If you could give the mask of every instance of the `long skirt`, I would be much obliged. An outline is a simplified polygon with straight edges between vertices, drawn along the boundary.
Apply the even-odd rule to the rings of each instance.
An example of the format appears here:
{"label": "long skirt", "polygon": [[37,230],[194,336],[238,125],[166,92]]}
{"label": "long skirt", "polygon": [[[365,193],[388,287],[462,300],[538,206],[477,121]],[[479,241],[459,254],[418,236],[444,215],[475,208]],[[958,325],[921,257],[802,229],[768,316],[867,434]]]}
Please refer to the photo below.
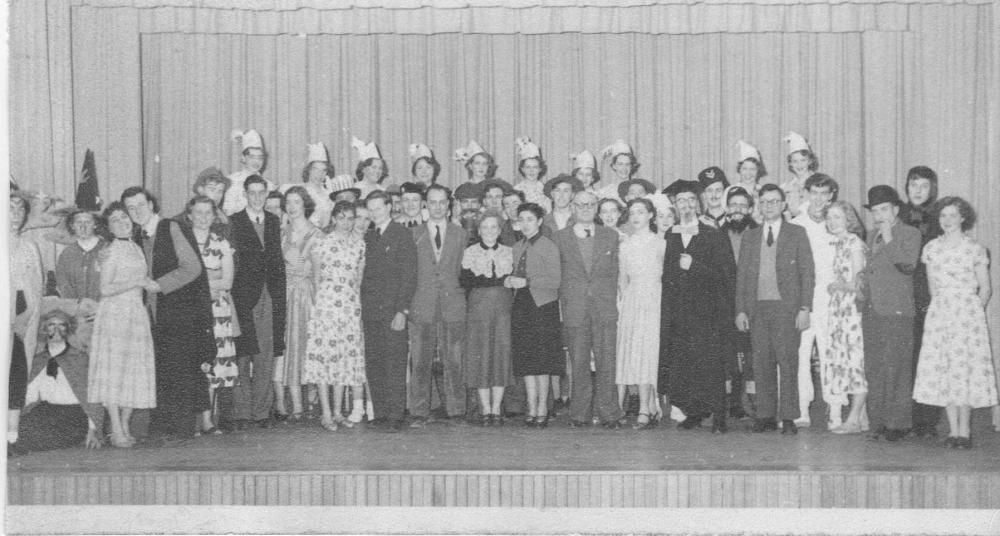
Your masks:
{"label": "long skirt", "polygon": [[536,305],[529,289],[521,289],[515,292],[511,316],[511,348],[513,371],[516,377],[543,375],[562,375],[565,371],[565,357],[562,347],[558,300],[540,306]]}
{"label": "long skirt", "polygon": [[470,388],[479,388],[502,387],[513,383],[511,368],[511,316],[512,294],[509,289],[502,287],[473,288],[468,297],[467,332],[464,372],[465,385]]}

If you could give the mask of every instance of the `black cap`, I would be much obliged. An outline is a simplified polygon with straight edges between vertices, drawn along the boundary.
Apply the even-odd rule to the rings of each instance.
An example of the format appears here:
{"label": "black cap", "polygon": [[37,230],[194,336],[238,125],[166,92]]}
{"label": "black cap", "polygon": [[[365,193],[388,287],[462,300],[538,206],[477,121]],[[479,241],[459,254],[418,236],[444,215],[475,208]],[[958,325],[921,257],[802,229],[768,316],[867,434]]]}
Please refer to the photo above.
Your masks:
{"label": "black cap", "polygon": [[729,183],[723,170],[716,166],[711,166],[699,172],[697,179],[704,189],[717,182],[721,182],[724,189],[729,187]]}
{"label": "black cap", "polygon": [[702,184],[697,181],[682,179],[680,179],[673,182],[661,191],[668,196],[675,196],[679,193],[684,192],[690,192],[695,194],[696,196],[701,194],[703,190]]}

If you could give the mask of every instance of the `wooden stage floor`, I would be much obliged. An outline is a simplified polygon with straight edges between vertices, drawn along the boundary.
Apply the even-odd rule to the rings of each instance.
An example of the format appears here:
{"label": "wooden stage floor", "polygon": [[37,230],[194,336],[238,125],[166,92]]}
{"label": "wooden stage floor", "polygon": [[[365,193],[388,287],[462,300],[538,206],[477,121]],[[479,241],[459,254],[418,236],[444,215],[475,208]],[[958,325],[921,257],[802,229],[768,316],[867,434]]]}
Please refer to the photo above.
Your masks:
{"label": "wooden stage floor", "polygon": [[313,421],[196,439],[164,447],[88,451],[77,449],[32,454],[8,460],[8,504],[213,504],[387,506],[680,507],[1000,508],[1000,435],[988,427],[989,414],[976,412],[973,451],[946,450],[938,440],[908,438],[897,443],[871,442],[860,436],[838,436],[817,429],[803,430],[795,437],[748,433],[749,421],[731,424],[729,434],[713,435],[706,429],[683,431],[668,423],[651,430],[569,429],[563,417],[544,430],[529,429],[514,421],[499,429],[436,423],[394,434],[361,426],[330,434]]}

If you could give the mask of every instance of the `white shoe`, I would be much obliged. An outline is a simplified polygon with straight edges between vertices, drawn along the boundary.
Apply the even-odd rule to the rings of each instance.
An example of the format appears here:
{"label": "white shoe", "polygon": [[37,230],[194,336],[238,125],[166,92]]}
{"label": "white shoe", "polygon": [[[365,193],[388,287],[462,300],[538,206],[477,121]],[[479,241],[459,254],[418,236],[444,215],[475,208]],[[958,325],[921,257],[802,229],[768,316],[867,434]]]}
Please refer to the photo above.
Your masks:
{"label": "white shoe", "polygon": [[678,422],[682,422],[686,419],[686,415],[678,407],[671,405],[670,412],[670,419]]}
{"label": "white shoe", "polygon": [[348,420],[353,423],[361,423],[364,413],[362,410],[361,404],[355,404],[350,415],[349,414]]}
{"label": "white shoe", "polygon": [[809,418],[800,418],[793,421],[796,426],[799,427],[807,427],[807,428],[811,426],[811,422]]}

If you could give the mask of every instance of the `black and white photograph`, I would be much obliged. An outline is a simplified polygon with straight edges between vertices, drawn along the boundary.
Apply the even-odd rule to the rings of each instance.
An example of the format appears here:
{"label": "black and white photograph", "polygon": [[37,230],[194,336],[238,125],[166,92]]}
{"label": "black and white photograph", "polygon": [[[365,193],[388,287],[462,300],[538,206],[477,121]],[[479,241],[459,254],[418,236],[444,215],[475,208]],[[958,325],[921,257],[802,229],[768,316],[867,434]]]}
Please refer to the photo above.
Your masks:
{"label": "black and white photograph", "polygon": [[8,352],[4,534],[1000,534],[1000,272],[991,260],[1000,250],[1000,0],[6,0],[0,8],[6,125],[0,167],[10,178],[5,255],[10,327],[0,337]]}

